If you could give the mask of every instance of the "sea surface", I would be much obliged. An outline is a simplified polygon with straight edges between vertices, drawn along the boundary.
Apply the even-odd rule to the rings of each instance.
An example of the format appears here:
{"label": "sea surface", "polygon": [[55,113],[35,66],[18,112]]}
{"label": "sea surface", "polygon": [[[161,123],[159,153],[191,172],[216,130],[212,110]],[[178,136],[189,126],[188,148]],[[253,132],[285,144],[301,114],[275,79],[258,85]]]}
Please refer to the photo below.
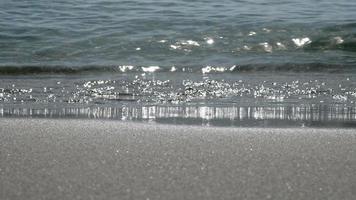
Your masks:
{"label": "sea surface", "polygon": [[209,126],[286,127],[356,127],[356,0],[199,0],[195,1],[179,0],[60,0],[56,1],[40,0],[33,1],[15,0],[0,0],[0,117],[92,118],[175,124],[188,124]]}

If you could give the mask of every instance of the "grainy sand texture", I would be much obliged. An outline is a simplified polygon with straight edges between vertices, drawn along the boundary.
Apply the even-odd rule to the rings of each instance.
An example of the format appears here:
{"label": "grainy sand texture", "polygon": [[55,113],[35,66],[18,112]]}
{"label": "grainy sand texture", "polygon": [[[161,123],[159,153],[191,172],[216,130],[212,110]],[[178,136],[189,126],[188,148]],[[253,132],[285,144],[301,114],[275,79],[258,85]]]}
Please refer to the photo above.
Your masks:
{"label": "grainy sand texture", "polygon": [[93,120],[33,119],[4,119],[0,120],[0,200],[29,199],[145,199],[261,199],[356,199],[356,129],[321,129],[299,128],[282,129],[240,128],[225,128],[165,125],[144,123]]}

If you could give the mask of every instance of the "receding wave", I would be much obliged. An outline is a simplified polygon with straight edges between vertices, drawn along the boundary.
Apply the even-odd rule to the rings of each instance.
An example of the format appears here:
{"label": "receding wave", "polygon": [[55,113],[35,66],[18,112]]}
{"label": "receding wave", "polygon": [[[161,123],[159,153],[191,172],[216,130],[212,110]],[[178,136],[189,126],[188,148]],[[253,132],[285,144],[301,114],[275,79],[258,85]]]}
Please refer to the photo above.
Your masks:
{"label": "receding wave", "polygon": [[145,72],[149,73],[160,72],[167,72],[172,73],[176,72],[199,73],[207,74],[212,73],[227,73],[250,72],[273,72],[277,71],[282,72],[319,72],[323,73],[346,72],[356,70],[356,66],[352,64],[337,64],[315,63],[294,63],[272,64],[250,64],[226,66],[211,65],[203,66],[134,66],[130,65],[110,66],[97,65],[85,66],[38,66],[34,65],[12,66],[0,66],[0,75],[21,75],[44,74],[69,74],[67,75],[102,73],[135,73]]}
{"label": "receding wave", "polygon": [[148,121],[165,124],[201,125],[206,126],[225,126],[248,127],[331,127],[356,128],[356,118],[355,107],[345,107],[341,105],[319,106],[321,105],[301,105],[297,106],[293,105],[277,106],[232,106],[228,107],[216,106],[166,106],[152,105],[150,106],[142,106],[122,107],[118,106],[112,107],[67,107],[58,109],[44,108],[23,108],[19,107],[15,108],[4,108],[0,106],[0,118],[5,117],[21,117],[44,118],[68,118],[91,119],[106,119],[126,121]]}

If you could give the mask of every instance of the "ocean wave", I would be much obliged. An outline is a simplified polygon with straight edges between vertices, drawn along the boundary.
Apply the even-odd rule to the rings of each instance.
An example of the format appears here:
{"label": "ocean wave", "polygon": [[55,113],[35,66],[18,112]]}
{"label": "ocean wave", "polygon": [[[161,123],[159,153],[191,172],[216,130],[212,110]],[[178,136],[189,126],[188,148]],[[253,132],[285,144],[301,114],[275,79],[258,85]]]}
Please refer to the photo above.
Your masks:
{"label": "ocean wave", "polygon": [[127,65],[111,66],[101,65],[79,66],[73,66],[29,65],[12,65],[0,66],[0,75],[20,75],[43,74],[71,74],[75,75],[79,74],[106,73],[157,73],[161,72],[178,73],[200,73],[204,74],[215,73],[227,73],[250,72],[273,72],[277,71],[282,72],[321,72],[325,73],[355,71],[356,69],[355,65],[351,64],[338,64],[316,63],[292,63],[270,64],[256,63],[258,64],[249,64],[226,66],[201,66],[203,67],[195,66],[139,66]]}

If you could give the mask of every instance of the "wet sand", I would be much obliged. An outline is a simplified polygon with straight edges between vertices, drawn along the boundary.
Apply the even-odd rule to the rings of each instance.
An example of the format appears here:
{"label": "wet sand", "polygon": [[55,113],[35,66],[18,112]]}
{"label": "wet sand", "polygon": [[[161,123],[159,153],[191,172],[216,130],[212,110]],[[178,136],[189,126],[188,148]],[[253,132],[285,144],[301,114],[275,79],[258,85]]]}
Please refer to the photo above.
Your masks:
{"label": "wet sand", "polygon": [[1,118],[0,123],[0,199],[128,199],[292,199],[356,199],[356,129],[319,129],[297,128],[284,129],[240,128],[224,128],[164,125],[144,123],[93,120],[7,119]]}

